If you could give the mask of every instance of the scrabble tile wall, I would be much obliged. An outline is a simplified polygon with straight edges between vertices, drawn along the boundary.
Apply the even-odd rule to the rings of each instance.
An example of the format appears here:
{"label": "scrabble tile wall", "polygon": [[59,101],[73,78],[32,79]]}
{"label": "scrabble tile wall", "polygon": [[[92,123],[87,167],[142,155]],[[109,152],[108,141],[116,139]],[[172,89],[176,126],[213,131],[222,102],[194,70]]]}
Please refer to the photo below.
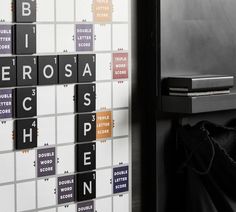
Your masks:
{"label": "scrabble tile wall", "polygon": [[131,212],[131,173],[130,92],[131,88],[130,41],[130,0],[0,0],[0,212]]}

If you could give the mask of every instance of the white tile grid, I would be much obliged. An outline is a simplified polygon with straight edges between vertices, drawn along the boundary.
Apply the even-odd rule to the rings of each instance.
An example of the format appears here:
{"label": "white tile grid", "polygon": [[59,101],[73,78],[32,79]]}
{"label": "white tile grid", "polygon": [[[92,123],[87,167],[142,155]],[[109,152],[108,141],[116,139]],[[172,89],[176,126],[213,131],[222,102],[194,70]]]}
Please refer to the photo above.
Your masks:
{"label": "white tile grid", "polygon": [[[51,23],[50,24],[54,25],[54,31],[51,32],[54,34],[54,38],[53,43],[50,43],[50,45],[53,45],[54,51],[50,52],[46,51],[47,50],[38,53],[40,54],[38,55],[47,53],[58,54],[57,49],[57,36],[56,32],[57,28],[56,15],[56,4],[57,0],[51,0],[51,2],[54,1],[54,9],[53,13],[50,9],[50,13],[48,13],[48,15],[53,17],[53,20],[49,21],[48,24]],[[45,208],[45,210],[39,210],[37,211],[52,212],[64,212],[62,208],[63,206],[56,205],[51,207],[54,207],[50,209]],[[113,50],[113,43],[111,39],[111,49],[98,51],[99,53],[110,54],[112,55],[113,52],[127,52],[126,50],[124,51]],[[111,24],[111,38],[113,38],[113,24],[124,23],[128,23],[126,19],[123,17],[124,20],[113,20],[113,22],[108,24]],[[36,209],[39,209],[38,204],[37,198],[38,192],[37,182],[38,178],[36,178],[31,182],[35,182],[36,186],[35,188],[36,190],[36,197],[35,195],[36,203]],[[73,24],[84,23],[82,20],[78,20],[76,14],[76,8],[74,8],[74,20]],[[108,195],[112,197],[113,197],[112,206],[112,212],[118,212],[114,207],[114,198],[118,198],[118,195]],[[15,164],[14,183],[14,185],[15,191],[17,186],[16,173],[16,166]],[[108,78],[106,78],[102,81],[111,82],[111,83],[118,80]],[[15,211],[17,211],[17,192],[16,190],[15,193]],[[112,155],[111,159],[113,165],[113,156],[114,152],[113,141],[113,137],[112,139]],[[129,160],[129,164],[130,176],[131,178],[131,169],[130,157]],[[57,116],[56,114],[55,122],[56,128],[56,132],[57,130]],[[44,23],[48,20],[41,20],[36,23]],[[83,54],[92,53],[97,53],[97,51],[93,51],[95,52],[83,52]],[[16,152],[14,152],[14,160],[16,164]],[[57,141],[57,133],[55,134],[56,140],[56,146],[58,146]],[[113,100],[113,86],[111,88],[112,98]],[[111,177],[113,174],[112,170],[113,171],[112,167],[117,167],[112,165],[111,170]],[[114,110],[113,103],[112,99],[111,104],[112,104],[111,109]],[[57,89],[55,89],[56,97],[57,99]],[[55,103],[55,109],[57,115],[57,109]],[[71,24],[67,19],[68,23],[62,23],[65,24]],[[128,133],[127,135],[122,137],[126,137],[130,138],[129,137]],[[37,172],[37,165],[36,164],[35,172]],[[35,161],[37,158],[37,154],[35,154]],[[74,0],[74,4],[76,4],[77,0]],[[129,146],[131,152],[131,142]],[[130,82],[129,84],[129,93],[130,91]],[[56,177],[58,176],[52,176],[48,178]],[[91,19],[91,23],[95,24]],[[67,205],[71,205],[75,203],[71,203]],[[119,108],[114,109],[118,111]],[[101,197],[101,198],[97,198],[98,200],[102,198],[104,197]],[[131,70],[132,69],[129,69],[129,74]],[[114,137],[116,138],[120,138],[119,135],[118,137]],[[90,21],[86,22],[90,24]],[[130,80],[130,76],[128,80],[129,82]],[[130,111],[128,106],[128,108],[126,108]],[[129,143],[131,140],[129,138]],[[118,16],[115,17],[118,19]],[[63,144],[66,145],[70,145],[68,144]],[[129,181],[130,185],[132,184]],[[42,2],[45,0],[41,0]],[[55,102],[57,101],[55,98]],[[0,183],[0,187],[1,189],[1,185]],[[130,191],[127,193],[131,193]],[[76,41],[75,44],[73,45],[76,45]],[[112,64],[112,59],[111,62]],[[129,122],[130,124],[130,119]],[[63,145],[62,143],[61,146]]]}

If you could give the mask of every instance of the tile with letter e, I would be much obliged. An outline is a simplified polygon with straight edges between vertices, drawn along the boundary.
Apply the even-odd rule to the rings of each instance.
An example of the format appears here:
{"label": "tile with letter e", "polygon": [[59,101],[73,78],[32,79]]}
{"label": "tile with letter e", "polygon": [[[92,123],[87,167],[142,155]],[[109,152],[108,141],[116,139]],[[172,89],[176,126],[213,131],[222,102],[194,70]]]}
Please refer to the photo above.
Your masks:
{"label": "tile with letter e", "polygon": [[28,88],[17,88],[15,92],[16,100],[16,117],[19,118],[33,117],[36,116],[37,112],[37,92],[36,87],[30,87]]}
{"label": "tile with letter e", "polygon": [[95,111],[96,107],[96,84],[78,84],[80,85],[76,85],[76,97],[77,101],[76,104],[77,108],[77,112],[90,112]]}
{"label": "tile with letter e", "polygon": [[44,85],[57,84],[58,72],[58,65],[57,56],[39,56],[38,59],[38,81],[39,85]]}
{"label": "tile with letter e", "polygon": [[17,59],[17,86],[26,86],[37,85],[37,57],[33,56],[18,56]]}
{"label": "tile with letter e", "polygon": [[96,172],[88,172],[90,173],[77,174],[77,201],[79,202],[94,199],[96,196]]}
{"label": "tile with letter e", "polygon": [[25,54],[32,54],[36,53],[36,25],[32,24],[28,25],[15,25],[15,53],[24,55]]}
{"label": "tile with letter e", "polygon": [[16,149],[18,150],[22,150],[29,149],[37,147],[37,119],[26,119],[22,120],[16,120],[15,123],[15,141]]}
{"label": "tile with letter e", "polygon": [[79,55],[78,56],[78,81],[79,83],[88,82],[92,82],[96,80],[96,55],[94,54],[83,54]]}
{"label": "tile with letter e", "polygon": [[81,114],[77,115],[77,119],[76,124],[77,124],[76,128],[77,134],[77,142],[86,142],[96,140],[96,114],[94,113],[90,114]]}
{"label": "tile with letter e", "polygon": [[16,11],[15,18],[17,23],[29,23],[36,22],[36,0],[15,0]]}
{"label": "tile with letter e", "polygon": [[16,58],[14,57],[0,57],[0,87],[12,87],[16,85]]}
{"label": "tile with letter e", "polygon": [[60,55],[58,56],[59,60],[59,83],[61,84],[76,83],[77,81],[77,75],[78,71],[77,62],[77,56],[75,55]]}
{"label": "tile with letter e", "polygon": [[91,143],[87,144],[83,144],[79,145],[76,146],[77,156],[77,172],[83,172],[92,170],[96,169],[96,143]]}

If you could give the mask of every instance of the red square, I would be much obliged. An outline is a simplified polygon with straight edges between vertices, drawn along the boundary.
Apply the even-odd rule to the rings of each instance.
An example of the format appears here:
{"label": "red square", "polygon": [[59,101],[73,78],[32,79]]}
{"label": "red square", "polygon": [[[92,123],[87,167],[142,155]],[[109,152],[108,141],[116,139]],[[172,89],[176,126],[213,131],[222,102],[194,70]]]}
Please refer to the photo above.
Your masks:
{"label": "red square", "polygon": [[128,78],[128,53],[114,53],[113,56],[113,79],[124,79]]}

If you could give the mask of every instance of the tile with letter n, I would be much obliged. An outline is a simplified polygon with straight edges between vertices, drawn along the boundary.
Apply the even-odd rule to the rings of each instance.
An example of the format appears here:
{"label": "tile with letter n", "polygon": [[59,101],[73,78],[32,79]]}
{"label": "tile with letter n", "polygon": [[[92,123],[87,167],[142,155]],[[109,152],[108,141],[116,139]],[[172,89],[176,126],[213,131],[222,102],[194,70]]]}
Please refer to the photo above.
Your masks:
{"label": "tile with letter n", "polygon": [[32,24],[27,24],[29,25],[15,25],[15,53],[20,55],[31,54],[35,54],[36,52],[36,25]]}
{"label": "tile with letter n", "polygon": [[76,117],[76,131],[77,133],[76,138],[77,142],[86,142],[96,140],[96,113],[91,113],[93,114],[78,114]]}
{"label": "tile with letter n", "polygon": [[96,169],[96,143],[90,143],[86,144],[81,144],[76,146],[77,158],[77,165],[76,163],[77,168],[77,172],[81,172],[90,171]]}
{"label": "tile with letter n", "polygon": [[25,119],[23,120],[16,120],[15,123],[15,146],[17,150],[22,150],[29,149],[37,147],[37,119]]}
{"label": "tile with letter n", "polygon": [[77,55],[60,55],[58,56],[59,62],[59,82],[60,84],[77,83],[78,68],[77,65]]}
{"label": "tile with letter n", "polygon": [[76,105],[76,110],[78,113],[87,112],[92,112],[96,110],[96,84],[78,84],[80,85],[76,85],[76,100],[77,98]]}
{"label": "tile with letter n", "polygon": [[58,80],[58,61],[57,56],[39,56],[38,59],[38,84],[41,85],[46,85],[57,84]]}
{"label": "tile with letter n", "polygon": [[16,14],[15,15],[15,19],[17,23],[29,23],[36,22],[36,0],[15,0],[15,10]]}
{"label": "tile with letter n", "polygon": [[26,86],[37,85],[37,57],[33,56],[18,56],[17,59],[17,86]]}
{"label": "tile with letter n", "polygon": [[15,92],[16,100],[16,117],[19,118],[33,117],[36,116],[37,112],[37,91],[36,87],[30,87],[28,88],[17,88]]}
{"label": "tile with letter n", "polygon": [[96,81],[96,55],[94,54],[80,54],[82,55],[78,55],[78,82],[80,83],[87,82],[91,82]]}
{"label": "tile with letter n", "polygon": [[16,58],[14,57],[0,57],[0,87],[11,87],[16,86]]}
{"label": "tile with letter n", "polygon": [[77,174],[77,201],[79,202],[89,200],[96,198],[96,172],[88,172],[90,173]]}

